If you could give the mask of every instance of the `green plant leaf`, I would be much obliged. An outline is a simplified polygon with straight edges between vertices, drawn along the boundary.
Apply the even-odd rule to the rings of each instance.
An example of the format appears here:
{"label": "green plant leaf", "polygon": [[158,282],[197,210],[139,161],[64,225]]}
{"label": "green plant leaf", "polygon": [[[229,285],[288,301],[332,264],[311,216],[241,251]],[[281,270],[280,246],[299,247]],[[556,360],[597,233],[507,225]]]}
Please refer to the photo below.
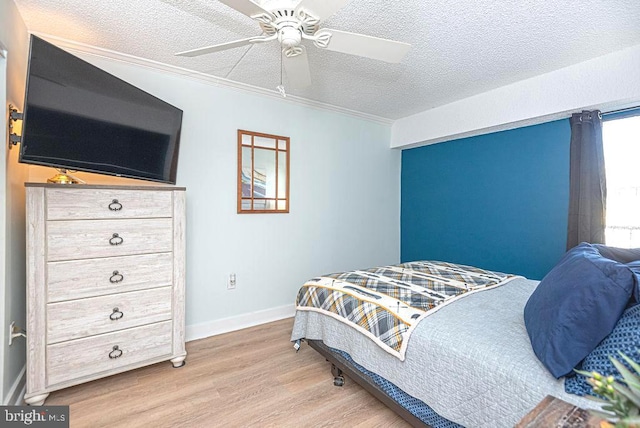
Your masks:
{"label": "green plant leaf", "polygon": [[574,369],[574,373],[575,372],[584,376],[588,378],[593,378],[592,373],[592,372],[585,371],[581,370]]}
{"label": "green plant leaf", "polygon": [[[625,378],[625,382],[627,385],[635,394],[640,396],[640,376],[636,374],[629,378]],[[638,374],[640,374],[640,366],[624,354],[619,352],[622,357],[633,367]]]}
{"label": "green plant leaf", "polygon": [[598,396],[599,397],[595,396],[589,395],[584,397],[588,399],[589,400],[594,401],[600,403],[609,403],[609,401]]}
{"label": "green plant leaf", "polygon": [[598,410],[589,410],[589,414],[590,413],[600,418],[608,420],[613,420],[618,418],[615,414]]}
{"label": "green plant leaf", "polygon": [[636,428],[640,427],[640,418],[627,418],[620,420],[616,423],[615,427],[618,428],[618,427],[623,428]]}
{"label": "green plant leaf", "polygon": [[597,410],[589,410],[589,414],[590,413],[594,415],[603,419],[609,420],[609,421],[617,419],[616,415],[611,413],[601,411]]}
{"label": "green plant leaf", "polygon": [[627,382],[628,386],[632,387],[635,389],[639,387],[640,387],[640,377],[639,379],[636,375],[636,378],[631,380],[632,381]]}
{"label": "green plant leaf", "polygon": [[633,391],[635,395],[640,396],[640,384],[632,383],[634,384],[628,384],[627,386]]}
{"label": "green plant leaf", "polygon": [[[624,380],[628,387],[635,390],[640,391],[640,376],[628,370],[623,364],[618,361],[617,360],[615,365],[618,370],[622,376]],[[623,371],[620,371],[621,366]]]}
{"label": "green plant leaf", "polygon": [[624,376],[623,374],[623,379],[629,388],[636,396],[640,397],[640,379],[638,376],[631,374],[627,371],[630,375]]}
{"label": "green plant leaf", "polygon": [[610,357],[610,359],[616,368],[620,373],[622,375],[623,379],[626,384],[632,386],[635,390],[635,385],[637,385],[639,381],[637,375],[633,373],[625,366],[620,362],[614,358]]}
{"label": "green plant leaf", "polygon": [[640,407],[640,396],[639,396],[635,394],[628,388],[618,383],[618,384],[613,385],[613,388],[630,401],[637,407]]}
{"label": "green plant leaf", "polygon": [[624,422],[631,424],[639,424],[640,422],[640,417],[634,417],[630,418],[626,418],[625,417]]}
{"label": "green plant leaf", "polygon": [[636,373],[640,374],[640,364],[639,364],[634,361],[629,357],[625,354],[620,351],[618,351],[618,352],[625,361],[634,369]]}

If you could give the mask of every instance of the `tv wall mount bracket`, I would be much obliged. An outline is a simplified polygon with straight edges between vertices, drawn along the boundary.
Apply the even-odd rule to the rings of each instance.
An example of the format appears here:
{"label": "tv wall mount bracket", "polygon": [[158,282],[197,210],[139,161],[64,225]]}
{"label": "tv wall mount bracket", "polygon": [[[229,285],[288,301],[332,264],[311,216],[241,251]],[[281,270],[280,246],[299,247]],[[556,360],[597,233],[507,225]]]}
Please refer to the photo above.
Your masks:
{"label": "tv wall mount bracket", "polygon": [[9,145],[9,149],[21,142],[21,137],[13,132],[14,122],[19,120],[23,120],[23,113],[18,112],[17,108],[16,108],[11,104],[9,104],[9,114],[8,127],[9,137],[8,141]]}

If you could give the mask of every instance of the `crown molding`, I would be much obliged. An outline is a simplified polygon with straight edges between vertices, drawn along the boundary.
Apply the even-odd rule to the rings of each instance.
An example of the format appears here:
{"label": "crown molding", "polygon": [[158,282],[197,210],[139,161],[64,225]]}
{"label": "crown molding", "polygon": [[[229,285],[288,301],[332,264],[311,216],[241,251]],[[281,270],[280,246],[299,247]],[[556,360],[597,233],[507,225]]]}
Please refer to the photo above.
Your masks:
{"label": "crown molding", "polygon": [[216,86],[221,86],[251,93],[285,102],[338,113],[387,125],[393,124],[394,120],[349,109],[296,96],[289,95],[285,98],[275,91],[210,75],[200,72],[147,59],[66,39],[39,32],[30,33],[44,39],[67,51],[95,56],[110,59],[192,79]]}

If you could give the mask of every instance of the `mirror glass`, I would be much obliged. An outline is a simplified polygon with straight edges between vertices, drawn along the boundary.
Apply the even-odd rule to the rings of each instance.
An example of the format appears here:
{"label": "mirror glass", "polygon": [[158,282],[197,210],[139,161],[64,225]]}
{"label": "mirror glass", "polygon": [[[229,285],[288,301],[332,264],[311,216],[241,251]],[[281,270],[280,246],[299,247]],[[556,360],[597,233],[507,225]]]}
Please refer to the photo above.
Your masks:
{"label": "mirror glass", "polygon": [[240,130],[238,130],[238,213],[289,213],[289,138],[285,137]]}

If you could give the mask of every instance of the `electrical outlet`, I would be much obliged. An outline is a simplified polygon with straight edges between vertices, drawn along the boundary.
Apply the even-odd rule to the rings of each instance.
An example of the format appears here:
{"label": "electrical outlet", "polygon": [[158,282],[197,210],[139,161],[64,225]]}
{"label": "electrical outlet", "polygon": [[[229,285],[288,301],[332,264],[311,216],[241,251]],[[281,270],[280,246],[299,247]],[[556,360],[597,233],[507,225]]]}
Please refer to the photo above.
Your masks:
{"label": "electrical outlet", "polygon": [[9,346],[11,346],[14,338],[15,325],[15,321],[13,321],[10,323],[9,330],[9,336],[8,334],[9,340]]}
{"label": "electrical outlet", "polygon": [[230,273],[227,279],[227,289],[231,290],[236,288],[236,274],[234,273]]}
{"label": "electrical outlet", "polygon": [[15,325],[15,321],[14,321],[10,323],[9,330],[9,345],[11,346],[13,342],[13,340],[19,337],[23,337],[26,338],[26,334],[25,331]]}

